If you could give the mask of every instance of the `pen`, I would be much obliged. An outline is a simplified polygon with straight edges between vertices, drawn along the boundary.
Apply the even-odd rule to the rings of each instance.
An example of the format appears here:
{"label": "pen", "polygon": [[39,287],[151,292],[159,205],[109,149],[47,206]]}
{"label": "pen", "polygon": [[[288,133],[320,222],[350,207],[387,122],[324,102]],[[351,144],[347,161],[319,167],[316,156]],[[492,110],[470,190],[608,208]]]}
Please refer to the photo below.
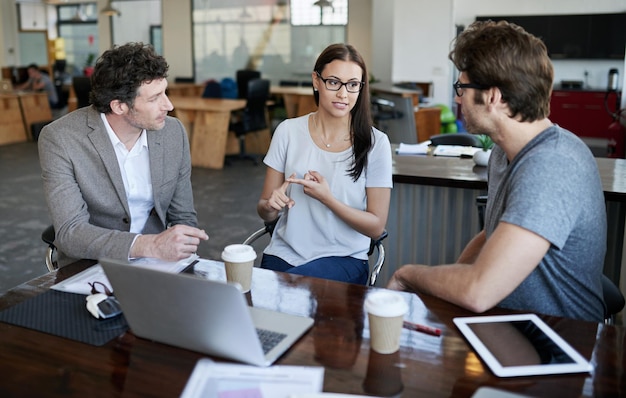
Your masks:
{"label": "pen", "polygon": [[441,329],[428,326],[414,323],[408,321],[404,321],[403,323],[403,327],[407,329],[427,334],[435,336],[440,336],[441,334]]}

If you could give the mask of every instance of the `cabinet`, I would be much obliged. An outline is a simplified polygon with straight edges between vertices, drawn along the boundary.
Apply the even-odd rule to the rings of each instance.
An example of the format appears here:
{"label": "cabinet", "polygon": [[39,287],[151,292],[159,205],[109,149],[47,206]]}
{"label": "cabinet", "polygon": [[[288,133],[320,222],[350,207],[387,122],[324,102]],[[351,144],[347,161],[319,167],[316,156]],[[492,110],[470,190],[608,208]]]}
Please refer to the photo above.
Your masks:
{"label": "cabinet", "polygon": [[46,30],[47,28],[46,5],[43,3],[18,3],[19,24],[20,30]]}
{"label": "cabinet", "polygon": [[480,16],[475,20],[491,20],[495,21],[504,20],[521,26],[530,33],[542,39],[546,45],[549,55],[553,59],[623,59],[625,54],[626,33],[623,28],[626,24],[626,13],[609,14],[554,15],[522,16]]}
{"label": "cabinet", "polygon": [[613,122],[613,118],[606,109],[605,98],[609,101],[615,101],[615,93],[610,94],[607,99],[607,93],[603,91],[553,90],[550,106],[551,107],[550,120],[560,126],[569,130],[580,137],[590,145],[596,156],[603,156],[625,158],[625,142],[623,129],[608,129]]}

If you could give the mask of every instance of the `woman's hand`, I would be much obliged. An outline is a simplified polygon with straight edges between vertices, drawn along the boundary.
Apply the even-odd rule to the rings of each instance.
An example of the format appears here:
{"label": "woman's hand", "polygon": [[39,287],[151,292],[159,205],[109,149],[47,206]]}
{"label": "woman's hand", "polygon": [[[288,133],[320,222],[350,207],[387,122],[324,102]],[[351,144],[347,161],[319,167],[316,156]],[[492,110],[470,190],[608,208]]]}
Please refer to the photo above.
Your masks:
{"label": "woman's hand", "polygon": [[295,178],[294,175],[290,176],[286,181],[290,183],[295,183],[303,186],[304,193],[311,197],[325,204],[332,196],[328,183],[324,177],[317,171],[308,171],[302,179]]}
{"label": "woman's hand", "polygon": [[293,207],[296,203],[286,193],[287,188],[290,184],[290,179],[294,177],[295,173],[286,180],[283,183],[279,188],[273,190],[270,197],[267,201],[268,210],[272,210],[279,211],[286,207],[289,208]]}

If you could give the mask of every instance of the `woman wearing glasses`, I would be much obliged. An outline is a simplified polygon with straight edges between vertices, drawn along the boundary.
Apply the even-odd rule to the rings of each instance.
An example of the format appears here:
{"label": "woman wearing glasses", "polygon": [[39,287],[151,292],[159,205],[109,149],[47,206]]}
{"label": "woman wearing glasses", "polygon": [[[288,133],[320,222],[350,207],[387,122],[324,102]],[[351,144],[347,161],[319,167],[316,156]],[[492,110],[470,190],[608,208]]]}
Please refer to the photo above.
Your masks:
{"label": "woman wearing glasses", "polygon": [[354,283],[366,284],[369,270],[367,253],[371,239],[382,235],[387,221],[392,179],[390,143],[386,135],[372,126],[367,69],[361,56],[351,45],[333,44],[326,48],[317,59],[312,75],[314,94],[319,110],[308,115],[286,120],[277,127],[264,163],[268,166],[263,190],[257,208],[258,213],[264,221],[278,220],[270,243],[264,251],[261,267],[269,269]]}

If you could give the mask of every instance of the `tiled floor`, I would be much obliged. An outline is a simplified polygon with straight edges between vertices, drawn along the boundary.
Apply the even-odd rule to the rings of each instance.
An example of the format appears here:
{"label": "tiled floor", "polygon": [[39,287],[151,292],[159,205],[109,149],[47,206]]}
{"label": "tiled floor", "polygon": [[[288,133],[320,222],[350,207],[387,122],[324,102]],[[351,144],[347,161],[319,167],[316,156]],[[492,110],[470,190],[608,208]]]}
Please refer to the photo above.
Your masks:
{"label": "tiled floor", "polygon": [[[36,142],[0,146],[0,294],[14,286],[47,272],[44,261],[45,245],[41,239],[41,233],[50,222],[43,194]],[[256,204],[262,188],[265,171],[264,164],[255,166],[249,161],[235,161],[221,170],[194,168],[192,172],[192,181],[194,192],[194,199],[200,226],[206,230],[210,237],[208,242],[201,244],[197,254],[204,258],[219,259],[223,246],[232,243],[240,243],[255,230],[262,226],[262,222],[256,213]]]}

